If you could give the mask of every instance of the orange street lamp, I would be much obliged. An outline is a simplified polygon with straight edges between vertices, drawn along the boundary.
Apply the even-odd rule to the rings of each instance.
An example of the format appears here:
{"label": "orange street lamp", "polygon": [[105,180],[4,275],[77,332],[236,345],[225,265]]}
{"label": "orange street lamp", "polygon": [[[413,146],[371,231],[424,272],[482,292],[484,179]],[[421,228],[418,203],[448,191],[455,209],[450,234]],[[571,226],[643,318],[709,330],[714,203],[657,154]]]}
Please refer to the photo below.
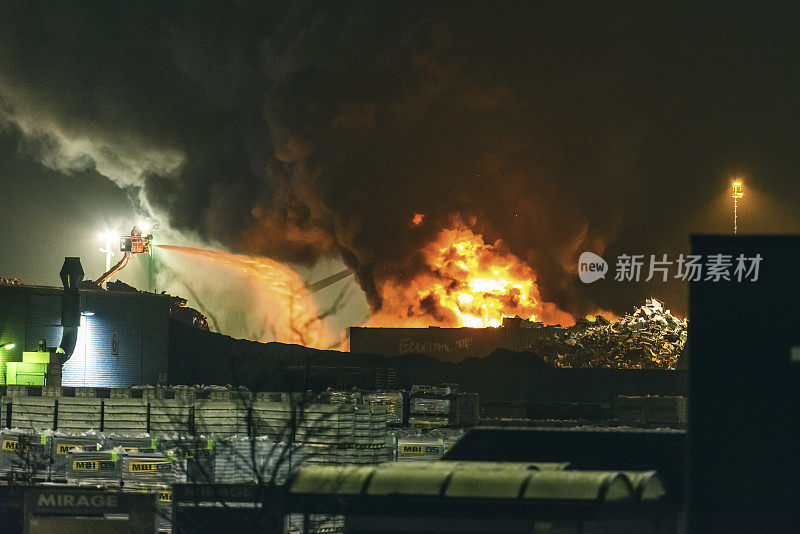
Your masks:
{"label": "orange street lamp", "polygon": [[736,235],[738,230],[738,221],[737,216],[738,204],[738,200],[744,196],[742,185],[741,181],[737,179],[732,184],[732,192],[731,196],[734,202],[734,235]]}

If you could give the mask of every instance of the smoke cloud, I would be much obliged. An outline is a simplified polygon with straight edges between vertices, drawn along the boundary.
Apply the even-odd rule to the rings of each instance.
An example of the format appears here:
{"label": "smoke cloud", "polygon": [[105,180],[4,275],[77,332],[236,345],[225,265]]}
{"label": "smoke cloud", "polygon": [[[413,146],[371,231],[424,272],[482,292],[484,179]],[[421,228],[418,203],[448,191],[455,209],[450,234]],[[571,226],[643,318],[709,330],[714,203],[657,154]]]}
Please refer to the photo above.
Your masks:
{"label": "smoke cloud", "polygon": [[[773,127],[785,123],[792,100],[782,91],[796,82],[796,73],[779,78],[782,62],[797,41],[788,14],[733,6],[709,11],[632,13],[630,7],[598,6],[586,9],[479,2],[290,3],[244,2],[170,4],[155,2],[54,7],[48,3],[10,2],[0,23],[0,118],[24,135],[19,149],[52,169],[68,173],[92,169],[124,187],[136,187],[142,207],[174,230],[235,251],[306,265],[336,255],[353,269],[373,311],[381,310],[381,285],[401,284],[427,268],[419,251],[458,218],[492,243],[499,239],[535,270],[543,299],[579,316],[602,307],[622,314],[651,293],[685,310],[685,287],[677,282],[655,285],[581,284],[576,273],[577,258],[586,249],[613,259],[618,253],[686,253],[689,231],[721,231],[728,220],[706,214],[733,169],[775,176],[798,167],[798,155],[777,156],[767,145],[787,142],[790,130]],[[798,229],[795,219],[764,224],[759,230],[786,231]],[[798,186],[787,183],[789,197],[800,197]],[[410,224],[417,212],[426,215],[420,225]]]}

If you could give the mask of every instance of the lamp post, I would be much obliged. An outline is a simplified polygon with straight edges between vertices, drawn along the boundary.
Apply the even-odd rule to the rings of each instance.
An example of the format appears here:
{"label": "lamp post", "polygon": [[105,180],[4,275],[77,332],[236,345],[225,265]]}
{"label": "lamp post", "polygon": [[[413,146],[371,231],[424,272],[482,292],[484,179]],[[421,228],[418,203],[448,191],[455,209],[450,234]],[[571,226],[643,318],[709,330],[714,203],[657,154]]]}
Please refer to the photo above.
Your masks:
{"label": "lamp post", "polygon": [[106,259],[106,265],[105,272],[109,271],[111,267],[111,259],[114,253],[112,246],[112,238],[115,237],[112,233],[107,231],[100,234],[101,239],[105,241],[105,248],[100,248],[99,251],[105,253]]}
{"label": "lamp post", "polygon": [[737,216],[738,204],[738,199],[742,198],[744,195],[741,181],[737,179],[732,184],[732,192],[731,197],[733,198],[734,206],[734,235],[737,235],[738,229],[738,220]]}

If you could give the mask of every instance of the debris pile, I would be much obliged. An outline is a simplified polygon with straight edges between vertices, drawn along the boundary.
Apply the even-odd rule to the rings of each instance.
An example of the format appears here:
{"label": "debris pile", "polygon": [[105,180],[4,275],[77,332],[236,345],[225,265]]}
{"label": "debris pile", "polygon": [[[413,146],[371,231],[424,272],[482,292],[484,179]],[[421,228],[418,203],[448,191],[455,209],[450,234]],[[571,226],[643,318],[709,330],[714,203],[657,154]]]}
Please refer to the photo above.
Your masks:
{"label": "debris pile", "polygon": [[673,316],[658,299],[649,298],[642,307],[612,323],[600,317],[594,322],[566,329],[533,349],[556,367],[578,367],[632,369],[664,369],[675,370],[685,347],[687,336],[687,321]]}

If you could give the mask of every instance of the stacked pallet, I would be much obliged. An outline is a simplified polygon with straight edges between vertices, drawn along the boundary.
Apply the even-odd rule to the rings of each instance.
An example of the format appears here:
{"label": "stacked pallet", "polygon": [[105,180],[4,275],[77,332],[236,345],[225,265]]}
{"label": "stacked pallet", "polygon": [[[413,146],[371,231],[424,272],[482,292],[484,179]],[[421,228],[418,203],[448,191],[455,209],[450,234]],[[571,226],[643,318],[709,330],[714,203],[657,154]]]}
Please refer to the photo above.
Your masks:
{"label": "stacked pallet", "polygon": [[333,391],[328,394],[329,402],[331,404],[337,404],[341,405],[346,404],[350,404],[355,405],[362,404],[363,398],[362,392],[358,391]]}
{"label": "stacked pallet", "polygon": [[617,396],[614,402],[614,417],[617,422],[624,424],[638,426],[680,426],[685,426],[687,409],[686,398],[679,396]]}
{"label": "stacked pallet", "polygon": [[305,446],[311,462],[331,464],[352,463],[376,463],[391,459],[391,452],[386,446],[386,413],[384,408],[349,404],[310,404],[301,408],[291,403],[256,402],[253,407],[253,431],[259,435],[269,435],[273,440],[298,443]]}
{"label": "stacked pallet", "polygon": [[364,394],[363,401],[365,405],[375,407],[381,407],[386,411],[387,421],[387,425],[398,426],[403,425],[404,415],[403,405],[404,405],[402,392],[373,392]]}
{"label": "stacked pallet", "polygon": [[235,400],[219,400],[195,401],[195,432],[206,435],[220,437],[247,433],[247,406],[242,402]]}
{"label": "stacked pallet", "polygon": [[38,433],[23,429],[1,429],[0,434],[0,476],[5,478],[32,477],[46,477],[49,463],[51,441],[48,433]]}
{"label": "stacked pallet", "polygon": [[[83,432],[89,430],[101,431],[101,411],[102,399],[89,397],[77,397],[59,397],[58,410],[58,429],[67,432]],[[16,409],[15,409],[14,417],[16,421]]]}
{"label": "stacked pallet", "polygon": [[167,487],[175,483],[185,483],[187,479],[186,461],[171,452],[127,452],[119,446],[110,449],[102,450],[82,450],[78,448],[72,448],[67,451],[64,463],[67,483],[74,485],[124,486],[128,488],[149,490],[153,488]]}
{"label": "stacked pallet", "polygon": [[381,445],[385,444],[387,429],[387,420],[385,408],[378,406],[359,406],[355,412],[355,422],[352,443],[359,445]]}
{"label": "stacked pallet", "polygon": [[90,430],[90,431],[79,433],[73,433],[57,431],[51,433],[51,438],[50,467],[49,478],[53,480],[60,480],[66,478],[67,461],[68,453],[73,450],[84,452],[100,450],[103,448],[103,441],[104,439],[102,435]]}
{"label": "stacked pallet", "polygon": [[148,402],[144,399],[127,397],[113,397],[104,403],[104,421],[103,430],[120,433],[141,433],[147,431]]}
{"label": "stacked pallet", "polygon": [[[41,431],[52,428],[54,420],[54,410],[56,399],[52,397],[30,396],[16,396],[14,397],[4,397],[4,406],[11,404],[13,411],[13,417],[11,423],[14,427],[29,429],[33,431]],[[7,410],[2,410],[3,422],[4,427],[8,425],[7,416]]]}
{"label": "stacked pallet", "polygon": [[424,432],[419,430],[399,430],[394,432],[396,461],[423,461],[440,459],[463,434],[464,429],[441,429]]}
{"label": "stacked pallet", "polygon": [[164,452],[169,451],[177,457],[185,462],[186,467],[187,481],[201,483],[215,483],[215,460],[216,440],[205,436],[190,436],[174,434],[172,435],[162,435],[158,441],[158,450]]}
{"label": "stacked pallet", "polygon": [[301,446],[274,441],[266,435],[255,438],[249,438],[245,436],[236,436],[220,440],[216,443],[214,473],[216,483],[236,483],[283,484],[286,480],[292,469],[305,460],[305,454]]}
{"label": "stacked pallet", "polygon": [[178,432],[184,434],[189,434],[194,433],[194,423],[195,409],[193,404],[183,399],[163,399],[150,402],[150,433],[158,434],[161,433],[173,433]]}
{"label": "stacked pallet", "polygon": [[126,453],[149,452],[155,452],[158,446],[158,439],[147,433],[126,434],[122,433],[103,433],[103,449],[111,449],[119,447]]}
{"label": "stacked pallet", "polygon": [[122,470],[122,484],[127,487],[146,488],[170,486],[175,483],[185,483],[187,479],[185,462],[177,456],[170,452],[129,452],[123,455]]}
{"label": "stacked pallet", "polygon": [[307,442],[307,449],[309,453],[309,462],[333,465],[352,464],[364,465],[381,463],[392,459],[392,451],[387,445],[386,438],[387,434],[386,413],[384,407],[360,406],[355,406],[352,412],[352,419],[348,418],[339,420],[338,435],[338,441],[326,443],[319,439],[312,439]]}
{"label": "stacked pallet", "polygon": [[324,514],[291,514],[286,516],[285,532],[288,534],[336,534],[345,532],[345,516]]}
{"label": "stacked pallet", "polygon": [[438,428],[450,426],[454,423],[451,419],[451,414],[452,408],[450,399],[443,398],[413,397],[410,402],[410,410],[409,423],[412,427],[424,429]]}
{"label": "stacked pallet", "polygon": [[443,456],[445,449],[443,440],[421,437],[417,438],[404,438],[398,439],[397,450],[397,461],[401,462],[410,461],[427,461],[438,460]]}
{"label": "stacked pallet", "polygon": [[[52,428],[70,435],[91,431],[104,434],[109,441],[114,436],[135,437],[134,442],[111,441],[110,447],[121,446],[128,449],[143,450],[156,448],[149,441],[152,436],[204,436],[214,439],[236,436],[267,436],[275,442],[295,443],[310,447],[314,461],[325,463],[375,463],[390,459],[392,449],[387,446],[387,425],[386,404],[380,402],[368,404],[352,404],[361,397],[333,396],[343,404],[311,403],[304,396],[293,394],[257,394],[221,388],[61,388],[61,393],[75,395],[58,397],[6,396],[2,400],[9,409],[0,411],[10,414],[15,426],[19,425],[33,432],[40,432]],[[397,393],[394,399],[399,406],[402,397]]]}
{"label": "stacked pallet", "polygon": [[122,458],[124,451],[120,448],[103,451],[84,451],[72,450],[67,453],[66,468],[66,475],[67,483],[71,485],[110,486],[117,486],[121,485],[122,469]]}
{"label": "stacked pallet", "polygon": [[308,462],[326,465],[344,465],[348,464],[361,465],[372,465],[385,462],[392,460],[392,450],[382,443],[381,445],[355,446],[341,446],[313,445],[307,445],[306,450],[308,453]]}

